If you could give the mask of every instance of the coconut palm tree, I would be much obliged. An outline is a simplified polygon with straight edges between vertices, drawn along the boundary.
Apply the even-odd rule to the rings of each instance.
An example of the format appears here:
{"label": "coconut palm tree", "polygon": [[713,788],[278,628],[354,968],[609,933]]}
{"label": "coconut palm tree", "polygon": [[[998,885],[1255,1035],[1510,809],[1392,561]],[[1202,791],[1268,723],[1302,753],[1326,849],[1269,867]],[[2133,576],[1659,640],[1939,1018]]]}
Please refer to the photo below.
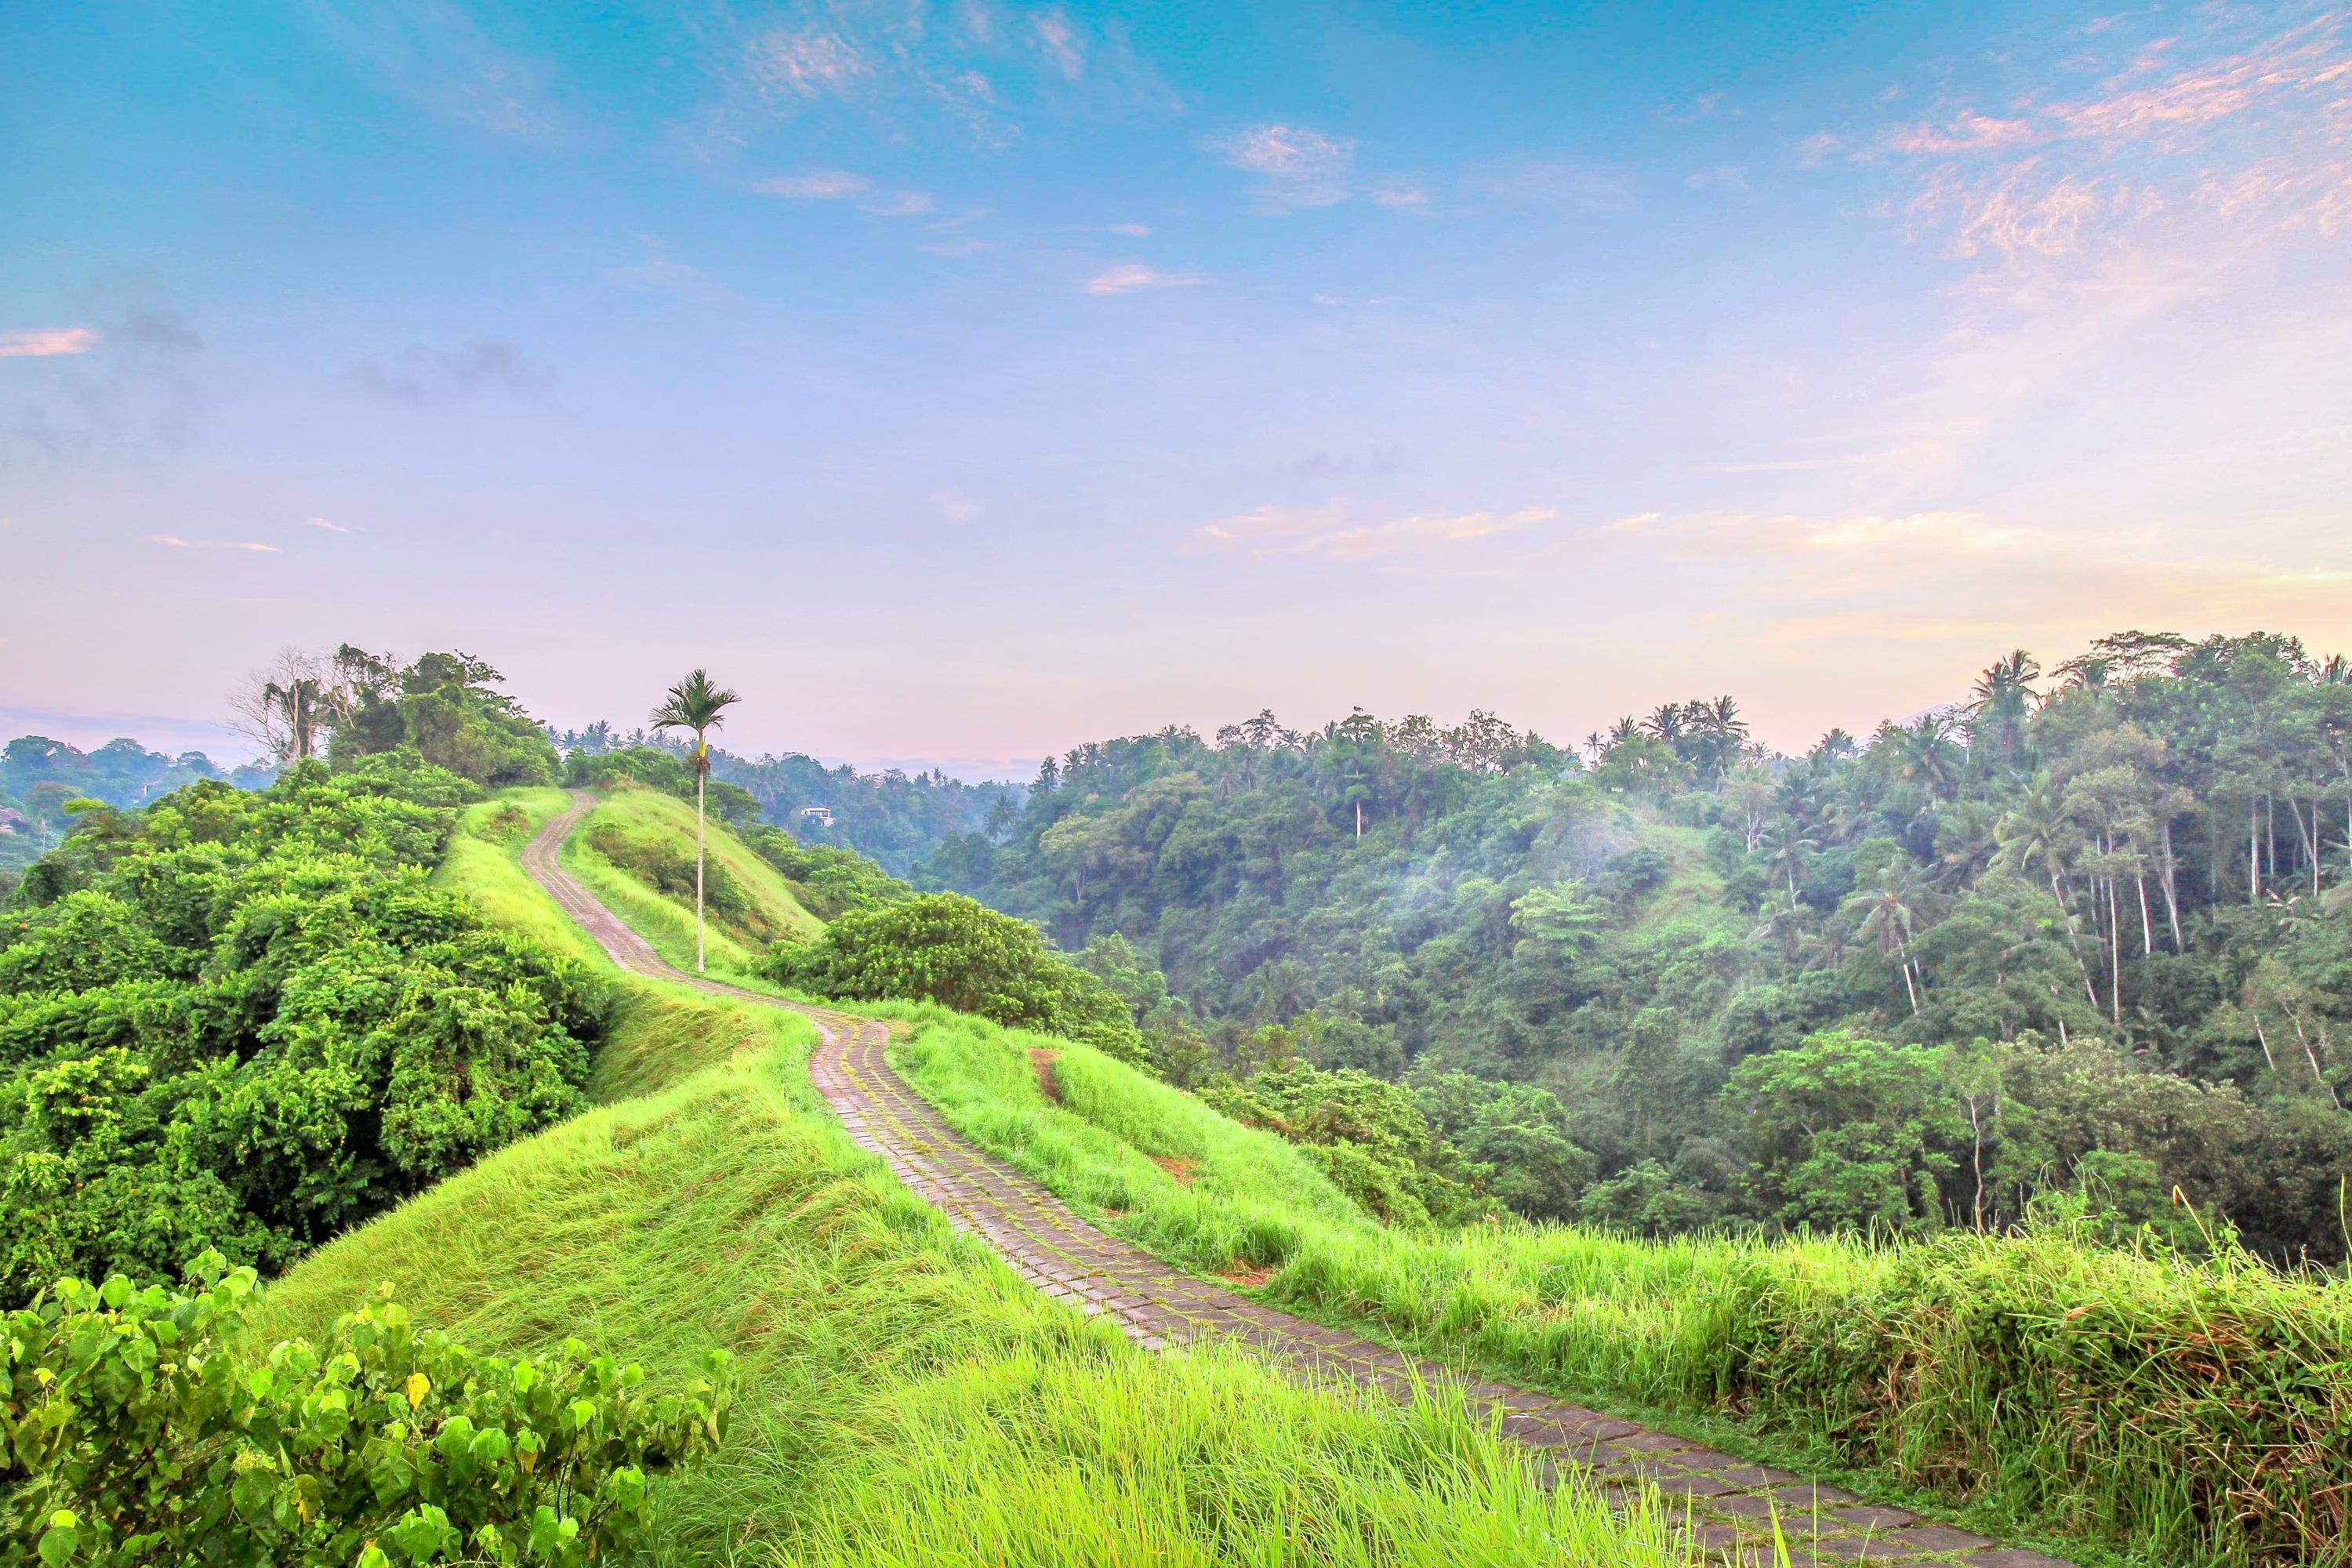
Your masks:
{"label": "coconut palm tree", "polygon": [[1920,1011],[1919,992],[1907,946],[1917,929],[1930,894],[1908,862],[1898,862],[1884,870],[1874,889],[1855,894],[1847,900],[1847,911],[1863,915],[1855,936],[1873,941],[1882,956],[1897,956],[1913,1015]]}
{"label": "coconut palm tree", "polygon": [[706,733],[722,723],[724,710],[740,700],[738,693],[715,687],[704,669],[697,668],[684,680],[669,689],[663,703],[654,712],[650,721],[656,730],[688,729],[696,735],[693,756],[697,783],[697,973],[703,973],[706,967],[704,936],[704,795],[710,763]]}

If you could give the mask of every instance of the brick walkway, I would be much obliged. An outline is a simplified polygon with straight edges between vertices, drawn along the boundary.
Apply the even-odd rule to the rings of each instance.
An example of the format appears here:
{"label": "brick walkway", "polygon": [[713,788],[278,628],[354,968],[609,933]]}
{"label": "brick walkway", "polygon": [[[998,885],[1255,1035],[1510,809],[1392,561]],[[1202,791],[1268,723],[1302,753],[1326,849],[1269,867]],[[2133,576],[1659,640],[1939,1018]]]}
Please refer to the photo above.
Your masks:
{"label": "brick walkway", "polygon": [[[1422,1385],[1465,1382],[1458,1371],[1279,1310],[1189,1275],[1084,1220],[1042,1186],[962,1141],[884,1059],[890,1031],[884,1024],[770,997],[677,971],[555,862],[555,852],[593,800],[576,792],[573,808],[551,820],[521,853],[525,868],[622,967],[717,994],[797,1011],[814,1020],[823,1038],[811,1061],[811,1079],[860,1146],[878,1154],[910,1189],[942,1210],[956,1227],[982,1237],[1037,1288],[1094,1314],[1110,1314],[1137,1344],[1155,1351],[1201,1339],[1233,1339],[1309,1376],[1339,1376],[1408,1401]],[[1546,1478],[1580,1467],[1606,1487],[1646,1485],[1687,1505],[1694,1537],[1723,1563],[1769,1568],[1773,1520],[1791,1543],[1790,1568],[1836,1563],[1960,1564],[1968,1568],[2072,1568],[2061,1560],[1928,1521],[1902,1510],[1864,1504],[1848,1492],[1710,1449],[1672,1434],[1514,1385],[1490,1381],[1465,1384],[1472,1406],[1497,1415],[1503,1434],[1541,1453]]]}

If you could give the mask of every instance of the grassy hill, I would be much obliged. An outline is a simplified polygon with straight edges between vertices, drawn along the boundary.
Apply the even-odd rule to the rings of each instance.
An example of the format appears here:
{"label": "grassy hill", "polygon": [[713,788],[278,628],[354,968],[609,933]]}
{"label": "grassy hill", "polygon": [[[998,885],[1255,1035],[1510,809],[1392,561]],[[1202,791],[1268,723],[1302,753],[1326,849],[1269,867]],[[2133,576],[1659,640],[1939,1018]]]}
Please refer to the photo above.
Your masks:
{"label": "grassy hill", "polygon": [[[562,864],[619,911],[672,961],[693,966],[695,814],[691,804],[650,789],[622,784],[604,792],[563,849]],[[740,975],[772,941],[813,936],[823,927],[782,874],[736,838],[715,816],[707,821],[706,917],[709,966]]]}
{"label": "grassy hill", "polygon": [[[742,1382],[736,1430],[719,1458],[670,1484],[652,1561],[667,1563],[1210,1563],[1685,1564],[1692,1559],[1655,1512],[1616,1517],[1589,1493],[1538,1489],[1527,1458],[1454,1404],[1402,1410],[1378,1399],[1301,1387],[1234,1351],[1157,1358],[1033,1289],[856,1149],[817,1101],[802,1068],[814,1032],[799,1019],[609,970],[615,1013],[596,1081],[600,1108],[519,1144],[315,1253],[274,1286],[256,1337],[313,1334],[378,1285],[480,1352],[521,1352],[576,1334],[663,1374],[684,1370],[713,1342],[738,1352]],[[560,912],[515,867],[510,849],[564,802],[554,791],[513,792],[471,812],[442,879],[520,929],[556,940]],[[1340,1221],[1353,1211],[1276,1139],[1245,1131],[1214,1149],[1202,1122],[1197,1187],[1219,1194],[1268,1180],[1301,1181],[1298,1202]],[[1091,1148],[1089,1163],[1129,1146]]]}
{"label": "grassy hill", "polygon": [[[2081,1561],[2174,1565],[2346,1561],[2344,1410],[2352,1409],[2352,1282],[2285,1277],[2240,1254],[2211,1261],[2103,1246],[2061,1225],[2011,1237],[1957,1234],[1898,1244],[1855,1237],[1635,1239],[1573,1226],[1508,1224],[1433,1232],[1382,1227],[1328,1188],[1293,1150],[1100,1053],[931,1009],[905,1009],[918,1028],[895,1060],[961,1131],[1036,1176],[1104,1226],[1203,1273],[1218,1273],[1284,1306],[1435,1357],[1630,1413],[1648,1414],[1759,1459],[1835,1479],[1885,1500],[1927,1506],[2009,1540],[2036,1540]],[[1056,1047],[1050,1094],[1034,1069],[1033,1050]]]}
{"label": "grassy hill", "polygon": [[[1364,1531],[1413,1562],[1447,1531],[1491,1528],[1494,1510],[1577,1544],[1546,1548],[1572,1561],[1660,1561],[1645,1519],[1624,1539],[1578,1499],[1548,1502],[1460,1410],[1391,1411],[1306,1394],[1230,1355],[1151,1360],[1025,1291],[986,1250],[956,1238],[842,1139],[801,1075],[806,1032],[789,1018],[615,975],[617,1021],[595,1084],[606,1108],[514,1149],[320,1253],[289,1277],[272,1308],[282,1326],[315,1324],[379,1279],[489,1348],[515,1348],[585,1324],[604,1342],[667,1366],[714,1338],[746,1355],[756,1436],[680,1489],[667,1551],[709,1552],[726,1519],[752,1521],[747,1561],[927,1561],[926,1541],[986,1560],[1115,1561],[1146,1540],[1162,1559],[1211,1556],[1342,1517],[1330,1560],[1350,1561]],[[1726,1446],[1914,1505],[1934,1497],[1987,1532],[2037,1541],[2087,1563],[2248,1564],[2340,1560],[2352,1286],[2286,1278],[2237,1256],[2212,1262],[2103,1247],[2064,1229],[1888,1244],[1853,1238],[1635,1240],[1574,1227],[1506,1225],[1439,1232],[1382,1227],[1332,1186],[1297,1149],[1097,1052],[926,1006],[871,1007],[917,1026],[896,1059],[959,1130],[1034,1173],[1101,1224],[1176,1261],[1428,1354],[1676,1424]],[[478,807],[444,879],[527,931],[562,918],[501,850],[562,802],[542,791]],[[1104,1498],[1133,1511],[1078,1543],[1034,1534],[1035,1517],[1106,1519]],[[1181,1459],[1160,1447],[1174,1428],[1202,1440]]]}

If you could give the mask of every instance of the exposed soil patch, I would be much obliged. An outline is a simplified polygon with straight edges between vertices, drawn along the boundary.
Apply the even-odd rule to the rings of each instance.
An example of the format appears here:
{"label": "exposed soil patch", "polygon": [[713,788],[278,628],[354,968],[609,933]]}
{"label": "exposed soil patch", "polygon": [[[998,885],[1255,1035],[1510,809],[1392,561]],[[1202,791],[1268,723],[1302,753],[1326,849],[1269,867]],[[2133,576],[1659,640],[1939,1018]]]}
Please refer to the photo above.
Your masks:
{"label": "exposed soil patch", "polygon": [[1189,1185],[1193,1183],[1198,1162],[1190,1156],[1151,1156],[1152,1162],[1170,1175],[1181,1185]]}
{"label": "exposed soil patch", "polygon": [[1273,1276],[1276,1271],[1274,1268],[1251,1266],[1236,1257],[1219,1275],[1228,1282],[1245,1289],[1253,1289],[1264,1286]]}
{"label": "exposed soil patch", "polygon": [[1040,1091],[1050,1103],[1059,1105],[1064,1101],[1055,1066],[1060,1054],[1058,1050],[1043,1047],[1032,1047],[1028,1053],[1034,1068]]}

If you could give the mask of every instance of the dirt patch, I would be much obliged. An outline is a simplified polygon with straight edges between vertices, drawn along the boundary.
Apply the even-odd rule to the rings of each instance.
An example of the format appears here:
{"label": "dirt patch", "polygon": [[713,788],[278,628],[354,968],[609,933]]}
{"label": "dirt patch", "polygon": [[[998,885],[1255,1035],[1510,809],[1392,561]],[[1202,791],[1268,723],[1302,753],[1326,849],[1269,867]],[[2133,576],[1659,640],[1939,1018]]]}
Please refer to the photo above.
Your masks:
{"label": "dirt patch", "polygon": [[1189,1185],[1193,1183],[1197,1167],[1197,1160],[1188,1156],[1151,1156],[1152,1162],[1170,1175],[1181,1185]]}
{"label": "dirt patch", "polygon": [[1253,1289],[1263,1286],[1274,1276],[1275,1268],[1252,1266],[1236,1258],[1223,1269],[1219,1271],[1222,1278],[1238,1287]]}
{"label": "dirt patch", "polygon": [[1062,1104],[1063,1097],[1055,1065],[1060,1054],[1058,1050],[1043,1047],[1032,1047],[1028,1053],[1034,1070],[1039,1089],[1048,1102],[1056,1105]]}

